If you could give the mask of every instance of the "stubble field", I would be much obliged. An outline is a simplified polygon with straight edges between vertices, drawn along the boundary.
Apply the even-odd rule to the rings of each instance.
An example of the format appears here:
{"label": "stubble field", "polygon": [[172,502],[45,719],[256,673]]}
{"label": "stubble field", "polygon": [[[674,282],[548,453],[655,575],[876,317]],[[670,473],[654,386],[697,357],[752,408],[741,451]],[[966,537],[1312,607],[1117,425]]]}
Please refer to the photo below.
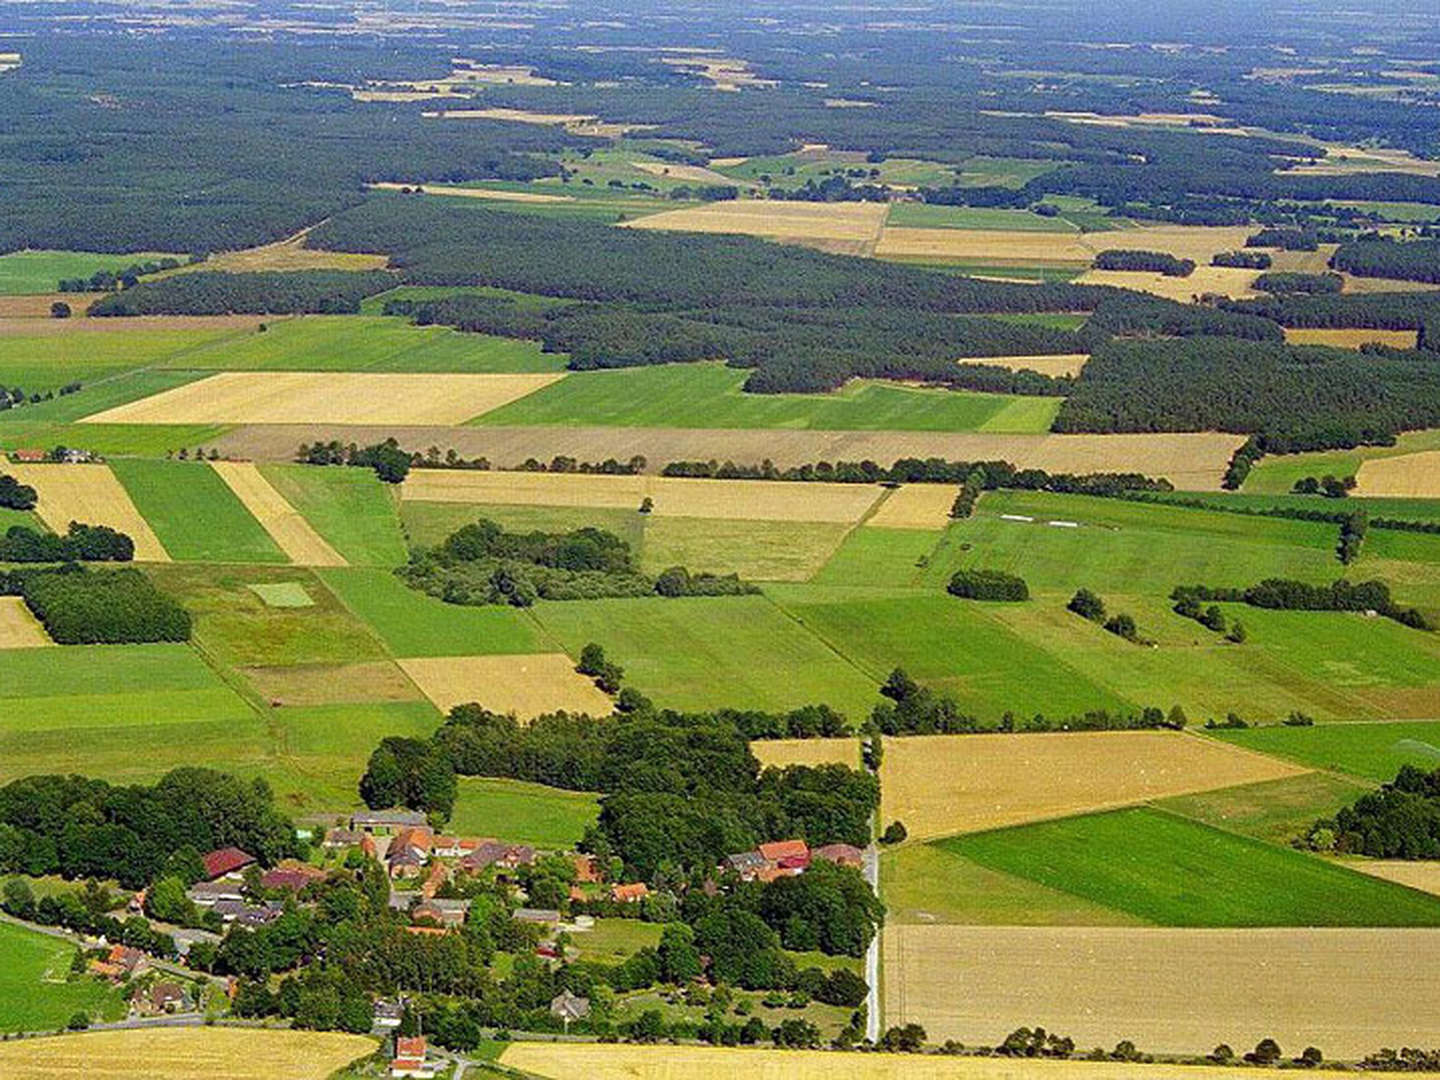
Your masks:
{"label": "stubble field", "polygon": [[35,512],[52,530],[64,534],[71,522],[108,526],[130,536],[134,542],[136,561],[169,562],[170,557],[153,530],[109,468],[103,465],[23,465],[11,463],[4,470],[22,483],[35,487],[39,497]]}
{"label": "stubble field", "polygon": [[400,667],[441,711],[447,712],[457,704],[476,703],[498,714],[514,714],[523,721],[556,710],[607,717],[614,711],[613,699],[597,688],[589,677],[576,673],[574,661],[562,653],[485,656],[424,657],[399,660]]}

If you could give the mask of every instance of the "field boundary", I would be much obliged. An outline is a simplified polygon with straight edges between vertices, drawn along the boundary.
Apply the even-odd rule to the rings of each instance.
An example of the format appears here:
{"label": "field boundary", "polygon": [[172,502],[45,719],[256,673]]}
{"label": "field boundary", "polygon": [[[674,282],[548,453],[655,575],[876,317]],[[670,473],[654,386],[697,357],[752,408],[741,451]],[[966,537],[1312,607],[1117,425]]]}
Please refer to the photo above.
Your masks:
{"label": "field boundary", "polygon": [[295,565],[337,567],[350,565],[264,477],[252,462],[216,462],[211,466],[291,561]]}

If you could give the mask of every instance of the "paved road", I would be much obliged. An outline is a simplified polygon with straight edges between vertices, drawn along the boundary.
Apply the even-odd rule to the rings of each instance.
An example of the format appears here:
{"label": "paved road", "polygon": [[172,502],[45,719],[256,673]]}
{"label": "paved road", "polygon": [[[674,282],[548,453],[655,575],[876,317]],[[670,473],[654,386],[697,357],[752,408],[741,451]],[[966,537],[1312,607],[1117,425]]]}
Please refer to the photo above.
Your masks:
{"label": "paved road", "polygon": [[[878,1041],[881,1029],[880,1000],[880,967],[881,935],[877,933],[870,944],[865,959],[865,977],[868,984],[866,1036],[872,1043]],[[879,862],[878,851],[872,843],[864,852],[863,873],[865,878],[875,892],[879,895]]]}

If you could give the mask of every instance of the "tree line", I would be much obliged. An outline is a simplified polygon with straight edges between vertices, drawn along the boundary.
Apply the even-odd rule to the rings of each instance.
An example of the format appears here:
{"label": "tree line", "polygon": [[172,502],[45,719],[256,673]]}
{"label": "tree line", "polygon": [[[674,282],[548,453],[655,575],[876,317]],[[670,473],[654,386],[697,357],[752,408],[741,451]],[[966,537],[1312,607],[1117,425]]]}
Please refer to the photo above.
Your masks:
{"label": "tree line", "polygon": [[93,303],[86,313],[92,317],[163,315],[271,314],[358,314],[362,299],[389,289],[395,284],[394,276],[384,271],[339,271],[335,270],[232,272],[207,270],[190,272],[141,283]]}
{"label": "tree line", "polygon": [[108,526],[97,526],[71,522],[64,536],[19,525],[11,526],[0,540],[0,562],[23,563],[95,562],[130,562],[134,556],[134,544],[131,537]]}
{"label": "tree line", "polygon": [[169,596],[159,591],[145,574],[131,568],[112,571],[88,571],[73,563],[58,568],[0,571],[0,595],[20,596],[57,644],[119,644],[153,642],[180,642],[189,640],[192,627],[191,615]]}
{"label": "tree line", "polygon": [[1319,820],[1310,827],[1301,842],[1312,850],[1381,858],[1415,860],[1440,858],[1440,769],[1429,772],[1408,764],[1401,767],[1394,780],[1381,786],[1378,791],[1366,792],[1352,804],[1341,808],[1333,818]]}
{"label": "tree line", "polygon": [[1179,606],[1207,602],[1238,602],[1261,608],[1283,610],[1373,612],[1419,630],[1434,629],[1419,609],[1402,607],[1394,601],[1386,584],[1378,580],[1357,583],[1339,579],[1327,586],[1280,578],[1267,578],[1247,588],[1221,588],[1198,585],[1179,585],[1172,590],[1171,599]]}

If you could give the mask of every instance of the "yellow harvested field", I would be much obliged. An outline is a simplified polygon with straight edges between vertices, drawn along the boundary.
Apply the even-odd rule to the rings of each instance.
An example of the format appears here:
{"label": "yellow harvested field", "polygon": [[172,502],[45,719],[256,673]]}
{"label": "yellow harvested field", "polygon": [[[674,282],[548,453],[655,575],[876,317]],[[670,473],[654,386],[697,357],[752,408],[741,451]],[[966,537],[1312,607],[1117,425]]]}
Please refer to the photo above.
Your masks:
{"label": "yellow harvested field", "polygon": [[224,372],[83,418],[82,423],[185,424],[194,423],[291,423],[456,425],[513,401],[564,377],[564,373],[510,374],[410,374],[319,372]]}
{"label": "yellow harvested field", "polygon": [[513,471],[463,471],[414,469],[400,491],[405,500],[511,505],[526,505],[637,509],[645,497],[653,499],[652,513],[658,517],[720,518],[757,521],[857,522],[882,493],[878,487],[854,484],[672,478],[668,477],[533,473]]}
{"label": "yellow harvested field", "polygon": [[494,107],[478,109],[452,109],[422,113],[422,118],[439,119],[484,119],[533,124],[545,126],[563,126],[570,134],[605,138],[619,138],[631,132],[654,127],[646,124],[605,122],[593,114],[563,113],[547,113],[519,109]]}
{"label": "yellow harvested field", "polygon": [[1016,1027],[1039,1022],[1087,1047],[1129,1039],[1148,1052],[1208,1054],[1221,1041],[1239,1049],[1271,1036],[1285,1049],[1319,1046],[1328,1058],[1354,1059],[1383,1046],[1411,1045],[1440,1018],[1440,981],[1432,977],[1440,960],[1440,931],[1429,929],[1194,929],[1107,927],[985,927],[893,924],[884,930],[884,1023],[920,1022],[933,1042],[948,1038],[993,1044]]}
{"label": "yellow harvested field", "polygon": [[401,668],[439,709],[446,712],[458,704],[477,703],[492,711],[504,714],[512,713],[523,720],[560,710],[606,717],[614,711],[613,700],[595,686],[593,680],[575,671],[574,662],[563,653],[543,654],[412,658],[397,660]]}
{"label": "yellow harvested field", "polygon": [[1343,175],[1359,172],[1398,172],[1424,176],[1440,176],[1440,161],[1420,159],[1404,150],[1347,146],[1340,144],[1327,144],[1326,155],[1314,164],[1302,163],[1286,171],[1286,175]]}
{"label": "yellow harvested field", "polygon": [[881,774],[884,821],[903,820],[911,838],[935,838],[1126,806],[1156,798],[1204,791],[1302,774],[1308,770],[1214,740],[1170,731],[914,736],[886,739]]}
{"label": "yellow harvested field", "polygon": [[1402,349],[1414,349],[1417,343],[1418,332],[1411,330],[1359,329],[1308,329],[1286,328],[1285,339],[1287,343],[1301,345],[1324,345],[1345,348],[1357,349],[1365,344],[1375,342]]}
{"label": "yellow harvested field", "polygon": [[1366,496],[1415,497],[1425,498],[1440,497],[1440,451],[1431,450],[1382,458],[1364,460],[1356,476],[1355,495]]}
{"label": "yellow harvested field", "polygon": [[325,251],[304,247],[304,233],[302,233],[282,241],[262,246],[217,254],[202,262],[156,276],[161,277],[181,273],[199,271],[221,271],[241,273],[265,271],[295,271],[329,269],[355,271],[384,269],[390,260],[387,255]]}
{"label": "yellow harvested field", "polygon": [[454,79],[468,81],[503,84],[538,86],[556,86],[555,80],[537,76],[533,67],[521,65],[488,64],[465,58],[457,58],[452,62],[455,66]]}
{"label": "yellow harvested field", "polygon": [[880,257],[905,256],[1003,264],[1089,264],[1098,252],[1115,248],[1164,252],[1207,266],[1214,253],[1242,248],[1251,230],[1245,227],[1155,226],[1112,232],[1084,233],[1058,233],[1012,230],[974,230],[939,228],[885,227],[875,252]]}
{"label": "yellow harvested field", "polygon": [[1200,265],[1187,277],[1168,276],[1158,273],[1130,271],[1089,270],[1076,279],[1076,284],[1105,285],[1129,289],[1181,302],[1190,302],[1193,298],[1209,293],[1217,294],[1237,299],[1249,298],[1256,295],[1253,285],[1259,274],[1258,270]]}
{"label": "yellow harvested field", "polygon": [[733,167],[741,165],[750,159],[744,156],[730,156],[728,157],[718,157],[710,159],[710,165],[715,168]]}
{"label": "yellow harvested field", "polygon": [[253,463],[214,461],[210,465],[294,564],[312,566],[346,566],[346,560],[318,534],[295,508],[268,482]]}
{"label": "yellow harvested field", "polygon": [[632,163],[636,168],[655,176],[661,176],[696,184],[753,186],[744,183],[708,168],[665,162],[644,162],[636,161]]}
{"label": "yellow harvested field", "polygon": [[[859,1053],[681,1046],[604,1045],[589,1043],[517,1042],[506,1047],[500,1064],[552,1080],[723,1080],[742,1075],[753,1080],[1234,1080],[1235,1068],[1170,1064],[1138,1064],[1017,1058]],[[1306,1075],[1325,1080],[1336,1080],[1356,1074],[1328,1070],[1306,1071]],[[1003,1034],[986,1039],[991,1045]]]}
{"label": "yellow harvested field", "polygon": [[369,185],[372,189],[397,190],[420,187],[424,194],[441,195],[504,201],[536,203],[550,203],[574,201],[572,196],[479,188],[442,186],[438,187],[426,187],[422,185],[384,182]]}
{"label": "yellow harvested field", "polygon": [[1440,863],[1432,860],[1413,860],[1352,859],[1343,861],[1343,865],[1347,868],[1431,894],[1440,895]]}
{"label": "yellow harvested field", "polygon": [[1426,282],[1408,281],[1387,278],[1361,277],[1344,272],[1342,292],[1348,294],[1360,294],[1406,292],[1432,292],[1440,289],[1440,285]]}
{"label": "yellow harvested field", "polygon": [[0,650],[49,646],[53,644],[43,626],[37,621],[20,597],[0,597]]}
{"label": "yellow harvested field", "polygon": [[891,492],[865,524],[871,526],[900,529],[941,530],[948,523],[950,511],[958,492],[957,486],[942,484],[907,484]]}
{"label": "yellow harvested field", "polygon": [[858,768],[860,764],[860,742],[858,738],[818,738],[814,739],[771,739],[755,740],[750,743],[750,749],[763,767],[773,766],[782,768],[791,765],[816,766],[826,764],[841,764]]}
{"label": "yellow harvested field", "polygon": [[202,1076],[209,1080],[319,1080],[376,1051],[375,1039],[346,1034],[213,1026],[181,1028],[151,1027],[141,1029],[101,1031],[13,1041],[0,1044],[0,1074],[8,1080],[190,1080]]}
{"label": "yellow harvested field", "polygon": [[170,558],[146,520],[141,515],[124,488],[106,465],[9,464],[4,469],[18,480],[35,488],[39,497],[35,512],[53,531],[64,534],[71,522],[108,526],[130,536],[134,541],[136,561],[169,562]]}
{"label": "yellow harvested field", "polygon": [[788,240],[828,240],[872,244],[879,238],[888,210],[888,205],[875,203],[817,203],[753,200],[733,200],[668,211],[625,222],[623,227],[713,233],[732,233]]}
{"label": "yellow harvested field", "polygon": [[960,358],[956,363],[1005,368],[1011,370],[1029,370],[1052,377],[1077,376],[1089,358],[1088,354],[1073,354],[976,357]]}

